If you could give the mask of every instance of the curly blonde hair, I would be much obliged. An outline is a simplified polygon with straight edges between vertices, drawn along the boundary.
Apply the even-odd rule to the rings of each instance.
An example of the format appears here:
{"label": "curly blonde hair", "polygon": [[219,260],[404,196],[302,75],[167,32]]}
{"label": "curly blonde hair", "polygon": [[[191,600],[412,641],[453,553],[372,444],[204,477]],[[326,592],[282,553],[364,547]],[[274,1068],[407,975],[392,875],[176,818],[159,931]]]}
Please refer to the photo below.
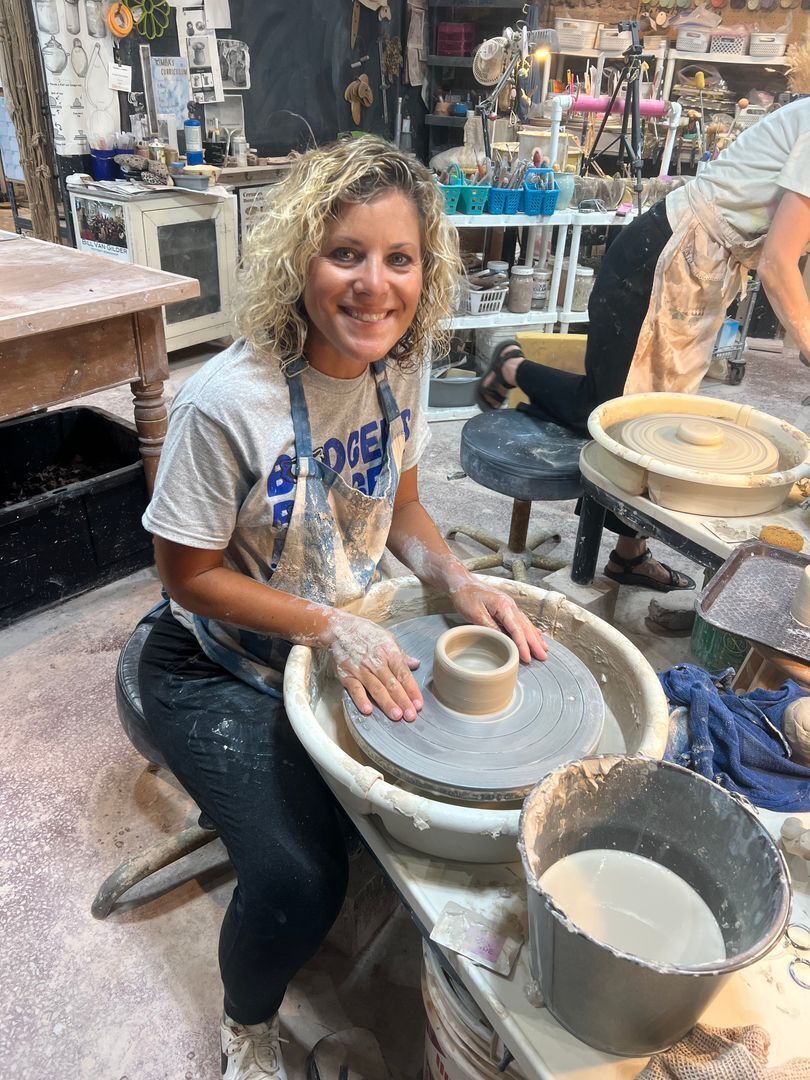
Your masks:
{"label": "curly blonde hair", "polygon": [[302,299],[311,261],[320,252],[326,230],[346,205],[370,202],[385,191],[400,191],[413,201],[420,223],[422,256],[423,288],[412,324],[387,357],[407,369],[427,360],[431,349],[446,348],[449,336],[441,324],[452,312],[452,295],[461,269],[456,231],[443,213],[443,198],[430,171],[411,155],[372,135],[340,142],[308,152],[294,163],[287,177],[278,186],[272,202],[246,240],[238,276],[238,296],[235,311],[237,329],[254,349],[265,351],[277,358],[284,369],[304,353],[308,325]]}

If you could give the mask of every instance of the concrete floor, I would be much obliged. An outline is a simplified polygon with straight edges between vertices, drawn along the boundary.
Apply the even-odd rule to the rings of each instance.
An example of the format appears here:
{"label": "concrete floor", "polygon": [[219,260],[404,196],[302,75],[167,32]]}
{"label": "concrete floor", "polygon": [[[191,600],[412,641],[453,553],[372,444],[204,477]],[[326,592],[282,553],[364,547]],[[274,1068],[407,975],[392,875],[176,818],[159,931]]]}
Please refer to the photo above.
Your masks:
{"label": "concrete floor", "polygon": [[[135,889],[104,923],[93,921],[88,910],[98,884],[118,863],[190,821],[191,804],[170,777],[148,768],[126,739],[117,720],[113,688],[116,657],[135,622],[159,594],[156,574],[149,569],[0,631],[0,714],[4,719],[4,750],[0,764],[1,865],[0,908],[6,943],[0,1025],[0,1075],[17,1080],[42,1080],[57,1076],[80,1080],[208,1080],[219,1076],[218,1025],[221,995],[216,963],[217,929],[234,883],[224,851],[218,841]],[[326,1032],[357,1024],[375,1030],[396,1080],[414,1080],[421,1066],[423,1023],[419,991],[419,941],[405,914],[400,910],[360,958],[350,958],[328,943],[292,983],[281,1014],[291,1078],[301,1080],[306,1052]],[[436,424],[421,475],[422,498],[443,530],[465,520],[504,535],[510,502],[464,479],[457,480],[460,422]],[[738,388],[707,382],[706,393],[750,403],[807,429],[802,403],[808,376],[793,356],[751,356],[748,373]],[[651,593],[622,588],[615,622],[637,642],[657,669],[667,667],[688,655],[688,639],[652,634],[643,624]],[[533,519],[557,527],[563,538],[557,553],[570,559],[576,528],[570,504],[536,504]],[[127,388],[97,395],[94,403],[131,418]],[[170,392],[197,366],[198,353],[173,358]],[[691,598],[681,595],[670,602],[687,605]],[[672,563],[688,571],[688,564],[676,557]]]}

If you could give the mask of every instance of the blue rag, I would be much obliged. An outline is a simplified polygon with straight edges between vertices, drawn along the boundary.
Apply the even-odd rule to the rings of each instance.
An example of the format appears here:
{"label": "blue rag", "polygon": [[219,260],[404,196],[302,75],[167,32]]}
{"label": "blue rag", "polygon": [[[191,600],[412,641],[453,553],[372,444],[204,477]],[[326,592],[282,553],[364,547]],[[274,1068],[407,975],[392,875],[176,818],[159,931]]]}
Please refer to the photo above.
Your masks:
{"label": "blue rag", "polygon": [[810,769],[791,760],[789,746],[782,733],[783,714],[787,706],[805,693],[794,681],[788,680],[780,689],[773,691],[761,689],[739,696],[730,689],[733,668],[714,677],[699,667],[684,664],[676,666],[658,675],[671,707],[686,706],[686,727],[673,733],[665,757],[715,781],[728,790],[740,793],[756,805],[779,812],[800,812],[810,810]]}

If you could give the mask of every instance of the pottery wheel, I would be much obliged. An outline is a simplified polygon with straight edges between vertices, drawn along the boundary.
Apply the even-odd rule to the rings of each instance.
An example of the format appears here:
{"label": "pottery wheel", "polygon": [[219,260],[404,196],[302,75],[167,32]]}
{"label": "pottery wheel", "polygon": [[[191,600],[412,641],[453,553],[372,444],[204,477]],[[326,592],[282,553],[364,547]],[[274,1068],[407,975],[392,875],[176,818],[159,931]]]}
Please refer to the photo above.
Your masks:
{"label": "pottery wheel", "polygon": [[735,474],[748,473],[762,474],[774,471],[778,467],[779,452],[770,440],[757,432],[726,420],[685,414],[658,414],[638,417],[613,426],[606,432],[618,442],[631,450],[669,463],[711,472]]}
{"label": "pottery wheel", "polygon": [[558,642],[546,638],[549,649],[547,661],[520,665],[516,694],[510,706],[502,712],[488,717],[473,717],[449,710],[431,693],[434,646],[442,632],[464,622],[458,616],[432,615],[400,622],[392,630],[404,652],[422,661],[414,676],[424,697],[424,706],[414,722],[393,722],[376,706],[370,716],[362,716],[345,691],[342,704],[350,733],[367,756],[382,769],[422,793],[471,801],[504,801],[520,799],[556,765],[593,753],[597,746],[604,724],[604,703],[597,682],[584,663]]}

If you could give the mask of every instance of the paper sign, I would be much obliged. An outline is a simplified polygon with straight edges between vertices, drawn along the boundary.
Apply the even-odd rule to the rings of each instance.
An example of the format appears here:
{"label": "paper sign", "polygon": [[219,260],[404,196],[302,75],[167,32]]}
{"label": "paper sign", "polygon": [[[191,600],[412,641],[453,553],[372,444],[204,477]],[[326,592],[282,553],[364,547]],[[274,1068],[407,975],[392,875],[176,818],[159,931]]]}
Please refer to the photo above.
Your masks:
{"label": "paper sign", "polygon": [[231,20],[229,0],[203,0],[207,23],[208,27],[215,28],[231,28]]}
{"label": "paper sign", "polygon": [[132,79],[132,68],[130,65],[120,64],[113,61],[110,63],[108,71],[108,85],[111,90],[120,91],[129,93],[131,91]]}

